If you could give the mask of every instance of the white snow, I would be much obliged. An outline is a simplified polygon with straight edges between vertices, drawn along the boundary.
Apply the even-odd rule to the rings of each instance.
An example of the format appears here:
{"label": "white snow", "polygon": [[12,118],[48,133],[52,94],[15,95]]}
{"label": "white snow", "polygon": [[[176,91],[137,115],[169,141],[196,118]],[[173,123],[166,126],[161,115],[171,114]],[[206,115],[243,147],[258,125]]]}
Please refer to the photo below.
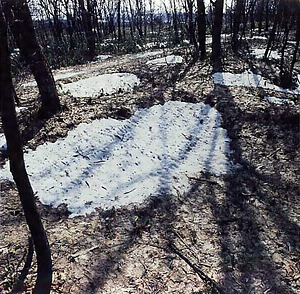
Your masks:
{"label": "white snow", "polygon": [[208,37],[206,37],[206,44],[208,45],[212,44],[212,37],[210,36]]}
{"label": "white snow", "polygon": [[170,55],[168,56],[148,61],[147,64],[152,65],[162,65],[175,64],[179,64],[183,62],[183,58],[180,56],[174,55]]}
{"label": "white snow", "polygon": [[133,59],[141,59],[154,56],[158,55],[163,54],[164,51],[162,50],[156,50],[158,51],[153,51],[140,53],[134,54],[130,57]]}
{"label": "white snow", "polygon": [[[87,73],[87,71],[78,71],[72,72],[72,69],[67,69],[65,70],[61,70],[60,73],[53,75],[54,80],[57,81],[73,77],[79,75],[81,75]],[[22,84],[23,87],[28,87],[37,86],[37,85],[36,81],[31,81],[33,82],[30,82]]]}
{"label": "white snow", "polygon": [[223,85],[228,86],[239,86],[261,88],[267,89],[290,94],[300,94],[300,86],[296,89],[294,90],[284,89],[270,83],[270,82],[260,75],[255,74],[250,71],[246,71],[241,74],[235,74],[228,72],[218,72],[213,74],[213,79],[215,84]]}
{"label": "white snow", "polygon": [[250,39],[255,40],[259,40],[266,41],[267,39],[267,37],[263,36],[252,36],[252,38]]}
{"label": "white snow", "polygon": [[284,99],[275,97],[265,96],[267,97],[264,97],[265,100],[271,104],[275,104],[280,105],[288,104],[292,106],[296,105],[295,104],[294,101],[288,99]]}
{"label": "white snow", "polygon": [[[260,49],[256,48],[252,50],[251,55],[258,59],[260,59],[264,58],[265,50],[266,49]],[[273,59],[278,60],[281,58],[280,54],[276,51],[271,51],[268,56],[269,59]]]}
{"label": "white snow", "polygon": [[75,82],[62,85],[62,91],[69,91],[72,96],[77,97],[96,97],[105,94],[110,94],[117,93],[121,91],[124,92],[132,90],[134,87],[139,85],[140,81],[136,75],[128,73],[115,73],[111,74],[105,74],[101,75],[80,80]]}
{"label": "white snow", "polygon": [[[0,133],[0,152],[6,151],[7,149],[7,145],[4,133]],[[18,105],[15,109],[17,114],[18,114],[27,109],[27,107],[18,107]]]}
{"label": "white snow", "polygon": [[[202,171],[218,175],[228,173],[233,166],[228,160],[229,146],[230,140],[227,136],[227,131],[221,127],[221,116],[216,109],[202,103],[195,104],[172,101],[146,109],[139,110],[129,119],[121,121],[110,119],[96,120],[88,124],[84,123],[69,132],[68,136],[53,143],[47,143],[38,147],[35,151],[30,150],[25,155],[26,166],[34,189],[42,203],[57,206],[63,203],[67,205],[73,216],[92,212],[97,206],[105,209],[127,205],[131,203],[140,203],[151,196],[172,194],[179,190],[183,193],[188,191],[190,187],[188,176],[195,176]],[[0,177],[11,179],[8,163],[0,172]]]}
{"label": "white snow", "polygon": [[99,61],[105,60],[112,57],[112,55],[99,55],[95,57],[97,58],[96,59]]}
{"label": "white snow", "polygon": [[4,133],[0,133],[0,152],[5,151],[7,150],[7,146],[6,139]]}
{"label": "white snow", "polygon": [[168,44],[166,43],[168,42],[150,42],[145,44],[144,43],[143,48],[137,45],[137,48],[141,49],[145,48],[143,49],[149,50],[147,49],[158,48],[166,48]]}

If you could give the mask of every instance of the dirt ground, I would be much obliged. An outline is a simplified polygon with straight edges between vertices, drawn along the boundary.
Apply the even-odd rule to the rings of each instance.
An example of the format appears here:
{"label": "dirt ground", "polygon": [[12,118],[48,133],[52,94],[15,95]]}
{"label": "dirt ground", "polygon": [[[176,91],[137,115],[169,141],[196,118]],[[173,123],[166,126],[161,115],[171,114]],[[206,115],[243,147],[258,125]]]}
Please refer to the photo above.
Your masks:
{"label": "dirt ground", "polygon": [[[204,102],[216,107],[223,117],[223,125],[231,139],[231,160],[238,166],[232,173],[221,177],[200,173],[190,178],[191,187],[189,192],[150,198],[145,203],[107,211],[98,210],[91,215],[69,218],[67,209],[62,205],[57,208],[44,206],[37,201],[49,239],[53,260],[53,280],[52,293],[258,293],[300,293],[300,245],[299,161],[299,107],[289,105],[271,105],[263,99],[266,94],[279,97],[289,97],[299,106],[299,97],[260,89],[217,86],[213,84],[211,76],[212,68],[208,61],[193,62],[187,49],[178,49],[180,54],[186,56],[184,64],[154,67],[145,64],[146,59],[131,59],[129,55],[117,56],[101,62],[78,66],[78,70],[89,67],[88,76],[111,72],[132,72],[141,79],[141,85],[132,92],[87,99],[72,98],[68,93],[61,93],[62,111],[48,120],[38,121],[36,117],[38,106],[38,93],[35,87],[21,87],[21,81],[16,86],[22,105],[29,108],[18,116],[26,148],[34,148],[47,141],[55,141],[80,123],[104,117],[127,118],[138,108],[147,107],[170,100],[177,100],[195,103]],[[28,233],[15,184],[2,181],[0,220],[1,224],[0,241],[0,293],[9,293],[23,267],[28,245]],[[274,70],[275,63],[264,63],[248,59],[242,55],[227,58],[222,66],[225,71],[243,72],[246,68],[252,68],[268,77]],[[36,257],[26,279],[22,293],[30,293],[35,281]],[[81,78],[75,77],[67,81]]]}

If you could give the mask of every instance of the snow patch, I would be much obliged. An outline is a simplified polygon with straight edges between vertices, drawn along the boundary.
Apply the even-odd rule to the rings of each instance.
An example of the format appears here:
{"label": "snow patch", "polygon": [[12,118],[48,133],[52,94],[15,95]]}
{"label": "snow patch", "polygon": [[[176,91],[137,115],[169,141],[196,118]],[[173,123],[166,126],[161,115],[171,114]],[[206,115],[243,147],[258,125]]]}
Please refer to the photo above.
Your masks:
{"label": "snow patch", "polygon": [[294,101],[288,99],[284,99],[275,97],[271,97],[267,96],[263,98],[265,99],[263,100],[265,100],[271,104],[283,105],[288,104],[292,106],[296,105],[295,104]]}
{"label": "snow patch", "polygon": [[7,150],[7,146],[6,139],[4,133],[0,133],[0,152],[6,151]]}
{"label": "snow patch", "polygon": [[154,51],[148,52],[138,53],[131,56],[132,59],[140,59],[154,56],[158,55],[163,54],[164,51],[162,50],[157,50],[159,51]]}
{"label": "snow patch", "polygon": [[251,40],[252,39],[253,40],[257,40],[266,41],[267,39],[267,37],[263,36],[252,36]]}
{"label": "snow patch", "polygon": [[[60,73],[53,75],[54,80],[57,81],[69,78],[80,75],[87,73],[87,71],[84,71],[72,72],[72,69],[67,69],[65,70],[61,70]],[[30,87],[37,86],[37,85],[36,81],[35,81],[27,83],[21,85],[24,87]]]}
{"label": "snow patch", "polygon": [[164,57],[148,61],[147,64],[152,65],[162,65],[177,64],[181,64],[183,62],[183,58],[180,56],[174,55],[171,55]]}
{"label": "snow patch", "polygon": [[[252,50],[251,55],[258,59],[263,59],[265,54],[265,49],[259,49],[257,48]],[[273,59],[278,60],[281,58],[280,54],[276,51],[271,51],[268,56],[269,59]]]}
{"label": "snow patch", "polygon": [[112,55],[98,55],[97,57],[96,55],[96,60],[101,61],[105,60],[112,57]]}
{"label": "snow patch", "polygon": [[[7,146],[6,139],[4,133],[0,133],[0,152],[6,151],[7,150]],[[27,107],[16,107],[15,109],[17,114],[18,114],[27,109]]]}
{"label": "snow patch", "polygon": [[140,84],[140,80],[136,75],[128,73],[115,73],[111,74],[105,74],[101,75],[80,80],[75,82],[62,85],[62,90],[67,92],[68,90],[72,96],[77,97],[95,97],[106,94],[110,94],[129,91]]}
{"label": "snow patch", "polygon": [[277,86],[273,84],[269,83],[270,82],[260,75],[255,74],[250,71],[245,71],[244,73],[240,74],[235,74],[227,72],[218,72],[213,74],[213,80],[215,84],[223,85],[228,86],[238,86],[247,87],[262,88],[290,94],[300,94],[300,86],[296,89],[294,90],[284,89]]}
{"label": "snow patch", "polygon": [[[229,161],[227,156],[230,151],[229,146],[230,140],[227,136],[227,131],[221,127],[221,115],[216,109],[202,103],[195,104],[171,101],[164,104],[137,111],[130,119],[120,121],[112,119],[106,119],[96,120],[88,124],[84,123],[69,132],[65,139],[60,139],[53,143],[47,143],[38,147],[35,151],[30,150],[25,156],[26,167],[34,190],[42,203],[55,206],[65,203],[73,216],[93,212],[97,206],[106,209],[127,205],[131,203],[141,203],[149,197],[159,195],[163,196],[175,193],[179,189],[182,193],[190,190],[189,176],[195,176],[201,171],[219,175],[227,173],[233,166]],[[11,178],[8,163],[0,173],[0,178]]]}

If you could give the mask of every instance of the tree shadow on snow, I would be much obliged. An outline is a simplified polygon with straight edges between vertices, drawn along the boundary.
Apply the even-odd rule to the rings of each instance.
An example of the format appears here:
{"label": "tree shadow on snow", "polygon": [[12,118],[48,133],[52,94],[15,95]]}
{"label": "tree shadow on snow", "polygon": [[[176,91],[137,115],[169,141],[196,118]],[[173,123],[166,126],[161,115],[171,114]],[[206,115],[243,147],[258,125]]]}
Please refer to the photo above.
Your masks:
{"label": "tree shadow on snow", "polygon": [[[263,291],[271,291],[267,293],[292,293],[292,289],[284,281],[284,273],[279,262],[274,262],[274,257],[279,251],[283,258],[293,252],[295,254],[299,249],[297,238],[300,233],[299,225],[291,220],[279,200],[274,199],[274,195],[279,187],[290,187],[292,192],[297,194],[297,185],[288,183],[280,176],[264,174],[263,170],[257,171],[257,167],[244,158],[240,140],[242,133],[243,124],[247,121],[247,116],[235,103],[229,88],[224,86],[216,86],[208,97],[207,103],[216,104],[216,108],[223,114],[223,126],[229,131],[229,136],[232,140],[232,146],[235,151],[235,161],[243,167],[227,177],[226,182],[226,197],[220,204],[216,199],[215,185],[210,184],[206,191],[206,195],[210,195],[208,199],[211,205],[211,211],[219,226],[219,239],[222,250],[220,254],[223,260],[222,265],[224,276],[222,283],[227,293],[248,293],[254,289],[255,293],[266,293]],[[263,125],[269,124],[258,114],[254,112],[254,122]],[[287,247],[277,249],[276,238],[281,238]],[[291,206],[298,204],[296,199],[290,198]],[[276,235],[272,238],[268,239],[270,231],[274,231]],[[259,280],[261,289],[254,287]],[[288,197],[289,192],[288,188],[284,193]],[[212,101],[214,97],[218,97],[216,101]],[[260,215],[262,209],[264,216]],[[258,201],[259,205],[255,206]]]}

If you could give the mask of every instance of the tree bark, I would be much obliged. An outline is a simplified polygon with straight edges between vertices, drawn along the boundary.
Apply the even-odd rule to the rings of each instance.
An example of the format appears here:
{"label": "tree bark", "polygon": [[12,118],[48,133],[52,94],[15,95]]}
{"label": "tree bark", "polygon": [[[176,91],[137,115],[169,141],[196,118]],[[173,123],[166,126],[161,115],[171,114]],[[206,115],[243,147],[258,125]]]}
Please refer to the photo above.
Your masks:
{"label": "tree bark", "polygon": [[299,51],[300,39],[300,4],[298,1],[298,4],[296,8],[296,11],[299,12],[295,15],[297,15],[297,23],[296,28],[297,26],[296,35],[296,42],[292,60],[289,73],[289,77],[290,83],[292,83],[293,73],[295,64],[297,60],[297,55]]}
{"label": "tree bark", "polygon": [[278,6],[273,25],[268,41],[267,47],[264,56],[264,58],[267,59],[273,43],[275,41],[275,37],[278,25],[282,14],[283,0],[279,0]]}
{"label": "tree bark", "polygon": [[79,4],[81,12],[83,24],[84,29],[86,37],[88,50],[88,57],[91,61],[95,56],[95,37],[93,31],[92,23],[91,18],[91,9],[90,0],[87,0],[87,8],[85,7],[84,0],[79,0]]}
{"label": "tree bark", "polygon": [[237,53],[239,46],[239,36],[238,36],[240,28],[241,20],[242,22],[243,4],[244,0],[236,0],[236,4],[234,13],[233,28],[232,45],[232,49],[234,53]]}
{"label": "tree bark", "polygon": [[187,0],[187,6],[188,12],[187,10],[188,16],[188,28],[190,43],[193,44],[196,49],[197,50],[198,50],[198,46],[195,35],[195,30],[193,16],[194,15],[193,11],[193,7],[194,1],[192,0]]}
{"label": "tree bark", "polygon": [[205,8],[204,1],[202,0],[197,0],[197,6],[198,12],[197,10],[198,26],[198,31],[199,43],[200,57],[202,60],[205,59],[206,55],[206,25]]}
{"label": "tree bark", "polygon": [[122,41],[121,26],[121,0],[118,0],[117,5],[117,18],[118,34],[118,41],[120,42]]}
{"label": "tree bark", "polygon": [[0,1],[0,100],[3,128],[6,139],[10,164],[10,169],[17,187],[27,223],[32,236],[37,257],[37,278],[33,293],[38,294],[49,294],[52,281],[52,265],[50,249],[45,231],[39,214],[36,205],[34,195],[26,170],[23,155],[21,136],[18,125],[12,91],[13,83],[12,85],[11,70],[7,40],[7,26],[2,11],[2,6]]}
{"label": "tree bark", "polygon": [[222,28],[223,12],[224,0],[216,0],[214,4],[215,5],[214,10],[213,30],[212,35],[212,54],[211,58],[213,62],[215,62],[221,59],[221,32]]}
{"label": "tree bark", "polygon": [[60,108],[60,103],[54,80],[51,72],[42,53],[41,49],[37,41],[30,12],[26,0],[19,0],[11,1],[3,0],[6,12],[6,16],[9,12],[9,24],[17,44],[20,48],[21,54],[29,65],[39,88],[42,104],[39,112],[42,117],[46,117],[50,114],[56,113]]}

